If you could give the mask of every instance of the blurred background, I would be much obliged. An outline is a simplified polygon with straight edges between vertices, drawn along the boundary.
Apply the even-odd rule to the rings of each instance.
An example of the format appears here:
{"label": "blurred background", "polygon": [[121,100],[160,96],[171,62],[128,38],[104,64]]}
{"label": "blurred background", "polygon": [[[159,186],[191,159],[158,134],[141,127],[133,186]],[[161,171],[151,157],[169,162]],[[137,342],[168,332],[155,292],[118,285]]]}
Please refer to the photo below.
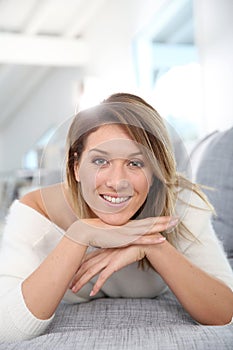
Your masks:
{"label": "blurred background", "polygon": [[64,141],[67,128],[72,117],[79,110],[94,105],[115,92],[128,92],[138,94],[152,104],[176,131],[189,153],[198,141],[213,131],[227,129],[233,125],[233,109],[232,102],[233,80],[232,66],[233,62],[233,0],[0,0],[0,218],[3,218],[12,200],[41,184],[49,184],[60,180],[62,176],[60,169],[64,161]]}

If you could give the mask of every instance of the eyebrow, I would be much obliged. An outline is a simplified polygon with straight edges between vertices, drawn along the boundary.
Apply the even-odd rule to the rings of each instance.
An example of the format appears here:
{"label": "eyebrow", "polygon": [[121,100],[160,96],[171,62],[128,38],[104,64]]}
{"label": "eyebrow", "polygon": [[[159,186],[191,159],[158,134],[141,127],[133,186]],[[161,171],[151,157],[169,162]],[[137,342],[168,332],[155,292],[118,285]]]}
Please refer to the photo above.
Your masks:
{"label": "eyebrow", "polygon": [[[90,154],[92,152],[98,152],[105,155],[109,155],[109,152],[96,148],[92,149],[88,152]],[[128,156],[133,157],[131,156],[143,155],[143,153],[139,151],[137,152],[135,152],[128,155]]]}

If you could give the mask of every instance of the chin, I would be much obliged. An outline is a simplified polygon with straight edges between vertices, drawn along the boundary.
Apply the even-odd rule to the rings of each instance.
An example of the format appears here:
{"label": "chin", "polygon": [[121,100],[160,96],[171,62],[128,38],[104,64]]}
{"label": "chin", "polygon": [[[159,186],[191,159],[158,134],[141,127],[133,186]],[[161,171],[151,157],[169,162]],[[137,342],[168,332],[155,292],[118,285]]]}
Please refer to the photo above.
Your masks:
{"label": "chin", "polygon": [[125,224],[130,220],[131,216],[127,215],[127,216],[120,214],[99,214],[98,217],[105,223],[112,226],[121,226]]}

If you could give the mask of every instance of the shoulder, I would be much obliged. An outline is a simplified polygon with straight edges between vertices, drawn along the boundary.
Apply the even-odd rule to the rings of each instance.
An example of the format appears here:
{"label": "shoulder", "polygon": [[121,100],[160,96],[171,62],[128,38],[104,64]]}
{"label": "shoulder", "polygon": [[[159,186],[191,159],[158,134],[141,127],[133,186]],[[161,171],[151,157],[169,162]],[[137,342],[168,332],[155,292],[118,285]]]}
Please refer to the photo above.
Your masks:
{"label": "shoulder", "polygon": [[48,218],[48,217],[44,208],[42,199],[41,195],[41,191],[42,190],[38,189],[24,195],[22,198],[20,198],[19,202],[35,210],[44,216]]}
{"label": "shoulder", "polygon": [[58,184],[57,184],[42,188],[28,193],[20,199],[20,202],[34,209],[59,227],[63,229],[67,229],[73,222],[77,220],[76,216],[71,205],[70,206],[69,194],[63,182]]}
{"label": "shoulder", "polygon": [[212,205],[208,203],[208,199],[203,195],[191,190],[186,189],[181,191],[178,195],[176,205],[176,212],[182,222],[195,237],[199,236],[202,232],[208,231],[207,228],[211,226],[211,219],[214,212],[211,206]]}
{"label": "shoulder", "polygon": [[205,194],[198,188],[199,189],[194,189],[194,190],[186,188],[182,188],[177,191],[177,196],[176,205],[185,207],[187,210],[188,208],[192,209],[205,211],[211,213],[214,211],[212,206]]}
{"label": "shoulder", "polygon": [[35,210],[44,216],[49,219],[49,216],[46,204],[46,200],[48,197],[52,198],[56,198],[59,191],[61,191],[61,184],[57,185],[58,184],[50,186],[41,188],[30,192],[26,194],[21,198],[20,198],[19,202]]}

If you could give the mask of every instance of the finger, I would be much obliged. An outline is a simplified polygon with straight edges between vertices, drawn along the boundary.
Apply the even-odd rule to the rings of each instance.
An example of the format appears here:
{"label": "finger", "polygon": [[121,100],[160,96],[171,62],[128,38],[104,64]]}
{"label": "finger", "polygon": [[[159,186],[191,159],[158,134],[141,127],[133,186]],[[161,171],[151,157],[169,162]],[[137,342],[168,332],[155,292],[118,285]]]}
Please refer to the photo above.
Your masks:
{"label": "finger", "polygon": [[91,259],[100,255],[104,253],[106,249],[99,249],[99,248],[91,252],[85,254],[84,258],[83,259],[82,263],[85,262],[89,261]]}
{"label": "finger", "polygon": [[95,284],[94,285],[90,294],[90,296],[93,296],[97,294],[107,280],[116,270],[113,266],[108,266],[101,272]]}
{"label": "finger", "polygon": [[[97,255],[96,252],[91,252],[91,253],[87,254],[82,261],[82,262],[75,274],[69,285],[69,289],[72,289],[73,287],[82,275],[87,271],[89,265],[90,267],[93,263],[94,264],[98,263],[99,258],[97,257],[100,255],[99,251]],[[93,261],[90,263],[88,263],[88,261]],[[96,254],[92,254],[94,253]]]}
{"label": "finger", "polygon": [[100,266],[99,264],[94,266],[93,266],[88,269],[85,273],[83,273],[81,277],[76,277],[74,282],[72,288],[71,287],[72,292],[76,293],[77,292],[87,283],[96,275],[104,268],[104,265]]}
{"label": "finger", "polygon": [[130,247],[125,248],[118,250],[119,249],[114,250],[114,251],[111,255],[107,265],[106,266],[101,272],[99,275],[97,280],[93,287],[92,292],[91,290],[90,296],[93,296],[99,292],[99,291],[110,276],[124,267],[132,263],[140,260],[143,258],[139,252],[141,250],[137,247],[132,246]]}
{"label": "finger", "polygon": [[[131,263],[135,262],[139,260],[138,255],[139,257],[139,249],[136,247],[131,246],[118,251],[117,248],[111,255],[111,257],[107,265],[101,272],[99,275],[97,280],[93,287],[92,292],[91,290],[90,296],[93,296],[99,292],[99,291],[110,276],[124,267]],[[142,258],[141,256],[140,259]]]}
{"label": "finger", "polygon": [[[89,267],[86,267],[86,265],[82,265],[78,271],[77,271],[72,280],[72,281],[69,286],[70,289],[74,289],[73,288],[78,282],[79,281],[81,280],[82,276],[86,274],[89,268],[90,273],[92,274],[96,273],[93,270],[93,268],[91,264]],[[95,264],[97,268],[97,263],[95,263]]]}
{"label": "finger", "polygon": [[168,216],[160,216],[156,217],[152,218],[152,219],[154,223],[163,224],[169,223],[171,221],[178,219],[178,217]]}
{"label": "finger", "polygon": [[128,236],[133,236],[137,237],[151,233],[161,232],[174,227],[178,222],[178,218],[173,217],[169,216],[165,216],[161,217],[152,217],[144,219],[138,220],[133,220],[131,221],[123,227],[123,232]]}
{"label": "finger", "polygon": [[91,260],[83,263],[80,267],[73,280],[72,287],[72,291],[76,293],[79,290],[96,275],[101,272],[104,267],[108,264],[110,258],[109,257],[110,254],[106,255],[105,253],[105,256],[101,256],[95,257]]}
{"label": "finger", "polygon": [[136,224],[139,228],[140,226],[144,227],[148,225],[155,224],[164,224],[168,223],[173,220],[178,219],[178,217],[168,216],[159,216],[157,217],[149,217],[144,219],[136,220],[132,220],[126,225],[131,226],[131,225],[133,226]]}
{"label": "finger", "polygon": [[173,219],[167,222],[161,223],[155,223],[151,230],[151,232],[162,232],[168,230],[166,229],[170,229],[176,226],[178,222],[178,219]]}
{"label": "finger", "polygon": [[134,241],[134,243],[132,244],[139,245],[143,245],[154,244],[158,244],[162,243],[167,239],[161,235],[145,235],[147,236],[143,236]]}
{"label": "finger", "polygon": [[[106,249],[99,249],[92,252],[88,253],[87,252],[83,258],[81,263],[69,285],[70,290],[71,289],[78,279],[84,272],[85,274],[85,268],[86,264],[83,264],[90,260],[94,258],[96,258],[101,255],[102,255],[105,250]],[[95,262],[98,262],[98,260],[95,260]]]}
{"label": "finger", "polygon": [[[161,232],[168,231],[166,230],[171,229],[170,233],[177,223],[177,219],[175,219],[169,222],[165,221],[165,223],[160,224],[162,223],[157,224],[157,223],[150,227],[148,227],[148,230],[139,234],[135,235],[135,239],[130,242],[127,242],[126,246],[127,245],[134,243],[132,244],[149,244],[160,243],[164,240],[160,233]],[[145,240],[144,241],[143,237],[151,237],[149,239],[145,238]],[[157,236],[155,235],[150,236],[152,235],[150,234],[158,234]]]}

